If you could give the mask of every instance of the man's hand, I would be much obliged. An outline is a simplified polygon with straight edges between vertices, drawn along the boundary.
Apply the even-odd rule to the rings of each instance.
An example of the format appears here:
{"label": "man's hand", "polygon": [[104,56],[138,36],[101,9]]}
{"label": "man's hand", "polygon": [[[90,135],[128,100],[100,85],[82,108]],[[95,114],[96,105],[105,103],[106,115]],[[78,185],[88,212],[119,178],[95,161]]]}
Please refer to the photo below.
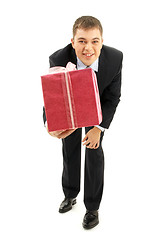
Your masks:
{"label": "man's hand", "polygon": [[75,131],[77,129],[63,130],[59,131],[55,131],[49,132],[47,127],[48,134],[49,133],[52,137],[56,137],[60,139],[61,139],[65,138]]}
{"label": "man's hand", "polygon": [[63,131],[63,132],[58,135],[58,138],[64,139],[65,138],[74,132],[77,128],[76,129],[72,129]]}
{"label": "man's hand", "polygon": [[100,142],[101,130],[99,128],[95,127],[93,128],[87,133],[82,141],[83,143],[84,141],[83,147],[85,144],[87,148],[93,149],[97,149],[99,146]]}

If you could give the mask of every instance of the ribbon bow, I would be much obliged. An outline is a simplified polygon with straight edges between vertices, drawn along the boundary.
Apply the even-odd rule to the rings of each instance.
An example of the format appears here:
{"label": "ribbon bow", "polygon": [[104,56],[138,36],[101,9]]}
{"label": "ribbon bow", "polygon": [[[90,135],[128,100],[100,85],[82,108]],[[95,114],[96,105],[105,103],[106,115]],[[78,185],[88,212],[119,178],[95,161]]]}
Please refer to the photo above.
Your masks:
{"label": "ribbon bow", "polygon": [[71,71],[77,70],[76,67],[76,65],[70,62],[68,62],[66,66],[66,67],[57,66],[53,67],[52,66],[49,70],[49,74],[57,73]]}

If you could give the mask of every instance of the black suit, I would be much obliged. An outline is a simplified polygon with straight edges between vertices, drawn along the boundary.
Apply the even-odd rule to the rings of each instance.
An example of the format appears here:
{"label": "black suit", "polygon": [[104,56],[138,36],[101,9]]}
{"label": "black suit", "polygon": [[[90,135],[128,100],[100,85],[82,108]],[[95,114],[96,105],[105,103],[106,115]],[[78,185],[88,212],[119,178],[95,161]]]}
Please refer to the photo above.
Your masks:
{"label": "black suit", "polygon": [[[99,59],[99,66],[97,74],[97,78],[100,96],[102,112],[103,119],[100,125],[105,128],[109,128],[110,124],[112,120],[118,104],[120,100],[121,92],[121,74],[123,54],[119,51],[113,48],[103,45]],[[102,146],[102,140],[104,132],[101,133],[100,145],[98,149],[92,149],[86,148],[85,161],[85,168],[84,201],[85,205],[88,210],[97,210],[99,207],[102,195],[103,188],[104,166],[104,156]],[[63,190],[66,197],[75,198],[80,190],[80,181],[81,147],[81,129],[78,129],[66,138],[62,140],[63,146],[63,165],[64,163],[62,179]],[[70,43],[64,48],[57,51],[50,56],[50,67],[59,66],[65,66],[69,61],[77,65],[77,60],[75,52]],[[43,115],[44,119],[44,123],[46,120],[45,110]],[[87,132],[92,128],[90,127],[85,128],[86,132]]]}

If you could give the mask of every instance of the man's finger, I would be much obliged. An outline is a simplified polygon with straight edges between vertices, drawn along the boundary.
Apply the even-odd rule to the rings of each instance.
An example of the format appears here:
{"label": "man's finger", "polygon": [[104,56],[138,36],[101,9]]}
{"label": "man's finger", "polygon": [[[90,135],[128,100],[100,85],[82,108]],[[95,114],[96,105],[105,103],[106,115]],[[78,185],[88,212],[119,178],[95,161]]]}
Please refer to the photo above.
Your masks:
{"label": "man's finger", "polygon": [[89,141],[86,145],[86,147],[90,148],[94,148],[96,144],[97,143],[91,142]]}
{"label": "man's finger", "polygon": [[90,144],[90,142],[88,138],[86,141],[85,139],[85,143],[84,141],[83,146],[89,144]]}
{"label": "man's finger", "polygon": [[95,145],[95,149],[97,149],[99,146],[99,142]]}
{"label": "man's finger", "polygon": [[86,134],[84,138],[82,141],[83,142],[87,140],[88,138]]}
{"label": "man's finger", "polygon": [[67,130],[63,132],[63,133],[58,136],[60,138],[65,138],[74,132],[76,129],[69,129],[71,130]]}
{"label": "man's finger", "polygon": [[95,144],[92,146],[92,147],[94,150],[97,144]]}
{"label": "man's finger", "polygon": [[63,133],[59,135],[58,134],[58,138],[64,138],[70,134],[71,133],[64,132],[66,133]]}

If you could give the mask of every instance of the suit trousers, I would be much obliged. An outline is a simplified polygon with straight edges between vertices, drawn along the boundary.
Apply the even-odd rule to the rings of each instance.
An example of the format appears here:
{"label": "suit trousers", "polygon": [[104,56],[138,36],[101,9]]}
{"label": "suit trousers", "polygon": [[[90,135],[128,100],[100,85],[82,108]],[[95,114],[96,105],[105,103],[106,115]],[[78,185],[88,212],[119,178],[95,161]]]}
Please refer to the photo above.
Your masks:
{"label": "suit trousers", "polygon": [[[99,209],[103,191],[104,177],[104,156],[102,146],[102,141],[104,133],[105,132],[101,132],[100,142],[100,146],[96,149],[92,149],[86,148],[85,151],[85,158],[84,181],[84,202],[86,209],[91,211]],[[80,186],[81,164],[81,150],[82,132],[82,128],[78,128],[78,129],[74,131],[71,135],[62,140],[63,154],[63,164],[62,185],[65,197],[72,198],[76,198],[80,190]],[[86,127],[85,130],[86,133],[93,127]]]}

